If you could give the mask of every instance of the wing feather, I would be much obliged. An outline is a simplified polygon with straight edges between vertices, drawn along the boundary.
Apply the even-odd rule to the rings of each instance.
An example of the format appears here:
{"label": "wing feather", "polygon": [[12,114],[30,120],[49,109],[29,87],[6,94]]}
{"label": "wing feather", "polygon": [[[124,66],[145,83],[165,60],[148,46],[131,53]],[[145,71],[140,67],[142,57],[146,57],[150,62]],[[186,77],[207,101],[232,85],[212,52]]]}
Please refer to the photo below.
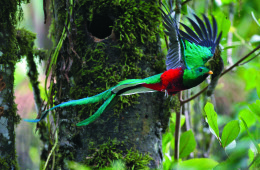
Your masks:
{"label": "wing feather", "polygon": [[203,14],[204,23],[197,15],[193,14],[194,17],[198,24],[196,24],[196,22],[190,18],[188,18],[188,19],[195,31],[194,31],[190,28],[187,26],[183,24],[182,25],[186,31],[186,32],[180,30],[178,31],[180,34],[182,39],[185,39],[190,42],[202,46],[206,47],[210,47],[210,49],[212,56],[215,52],[215,49],[218,44],[219,44],[221,37],[222,33],[221,32],[217,38],[217,25],[216,20],[213,15],[212,18],[212,23],[214,24],[211,24],[208,18],[204,15]]}
{"label": "wing feather", "polygon": [[201,40],[192,29],[182,23],[180,23],[184,28],[189,35],[191,35],[191,37],[192,37],[198,42],[202,41]]}
{"label": "wing feather", "polygon": [[172,18],[171,14],[173,13],[172,2],[171,0],[170,5],[170,10],[168,10],[166,6],[162,3],[163,7],[167,13],[167,15],[162,8],[158,8],[161,10],[162,14],[164,28],[166,29],[165,32],[166,35],[169,36],[169,40],[170,40],[168,52],[166,56],[166,68],[167,70],[172,69],[179,67],[184,67],[181,50],[181,45],[179,39],[179,34],[177,25],[175,20],[174,19],[174,15]]}
{"label": "wing feather", "polygon": [[205,40],[205,37],[204,37],[200,28],[192,19],[188,18],[189,21],[192,25],[198,35],[199,35],[200,39]]}
{"label": "wing feather", "polygon": [[[216,20],[212,15],[213,23],[213,39],[216,40],[217,34],[217,24]],[[221,33],[222,33],[221,31],[220,35]],[[220,37],[221,37],[222,36],[220,36]],[[216,42],[216,41],[215,40],[215,42]]]}

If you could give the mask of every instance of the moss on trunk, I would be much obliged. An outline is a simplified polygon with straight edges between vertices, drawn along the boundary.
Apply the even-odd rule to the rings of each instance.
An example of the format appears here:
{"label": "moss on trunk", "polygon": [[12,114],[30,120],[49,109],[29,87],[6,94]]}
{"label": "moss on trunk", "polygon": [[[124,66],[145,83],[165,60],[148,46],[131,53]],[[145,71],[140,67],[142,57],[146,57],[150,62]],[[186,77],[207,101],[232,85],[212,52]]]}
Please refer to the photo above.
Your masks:
{"label": "moss on trunk", "polygon": [[20,119],[16,112],[17,110],[16,106],[14,103],[14,86],[13,88],[14,80],[14,65],[18,59],[17,54],[17,45],[15,28],[17,21],[17,16],[21,16],[18,12],[20,8],[21,1],[10,1],[4,0],[0,2],[0,140],[0,165],[1,169],[19,169],[17,163],[15,147],[15,134],[14,127],[20,120]]}
{"label": "moss on trunk", "polygon": [[[68,37],[63,43],[56,65],[56,78],[57,82],[53,89],[53,94],[56,94],[56,104],[70,100],[83,98],[97,94],[115,85],[120,81],[133,78],[144,78],[164,71],[163,56],[160,52],[158,42],[158,38],[160,18],[160,14],[157,3],[151,0],[145,1],[134,0],[124,1],[111,1],[99,0],[95,1],[89,0],[75,1],[75,6],[72,14],[68,13],[69,5],[68,1],[60,1],[56,0],[52,7],[54,12],[51,33],[53,38],[54,44],[58,44],[64,25],[67,15],[71,25],[70,30],[66,29]],[[111,142],[108,145],[107,141],[110,140],[121,144],[115,146],[114,155],[122,155],[121,157],[131,169],[133,164],[127,164],[127,154],[130,159],[133,155],[148,155],[150,156],[133,156],[139,159],[134,161],[149,160],[148,157],[153,159],[147,165],[153,168],[159,167],[162,161],[161,140],[161,130],[168,122],[169,107],[164,105],[163,93],[153,93],[128,96],[119,98],[118,103],[112,110],[104,114],[96,121],[88,126],[76,127],[76,123],[88,117],[95,112],[102,103],[65,108],[57,112],[59,115],[59,146],[58,146],[55,166],[65,168],[64,160],[73,160],[79,162],[88,162],[88,165],[98,164],[87,159],[93,155],[98,154],[96,151],[103,146],[110,148]],[[42,158],[46,161],[47,155],[43,154]],[[46,150],[42,153],[49,153]]]}

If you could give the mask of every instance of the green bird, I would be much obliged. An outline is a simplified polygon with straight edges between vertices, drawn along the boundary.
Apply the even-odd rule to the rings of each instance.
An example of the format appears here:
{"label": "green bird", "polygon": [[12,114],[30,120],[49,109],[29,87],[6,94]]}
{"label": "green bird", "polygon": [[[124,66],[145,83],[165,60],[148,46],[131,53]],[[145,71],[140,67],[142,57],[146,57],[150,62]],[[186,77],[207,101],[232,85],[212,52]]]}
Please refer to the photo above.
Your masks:
{"label": "green bird", "polygon": [[[194,16],[198,24],[194,21],[188,18],[195,31],[195,32],[184,24],[181,24],[187,32],[182,31],[178,29],[175,21],[171,15],[172,11],[167,11],[168,15],[161,9],[164,22],[164,26],[166,29],[166,33],[169,37],[170,41],[168,53],[166,57],[166,71],[162,73],[143,79],[130,79],[119,82],[117,85],[101,93],[94,96],[81,99],[68,101],[55,106],[50,109],[43,112],[41,118],[32,120],[30,119],[24,119],[25,121],[37,123],[42,120],[47,116],[48,112],[56,108],[95,103],[96,102],[105,101],[101,107],[91,116],[85,120],[76,124],[79,126],[88,125],[97,119],[100,115],[113,107],[116,103],[119,96],[137,94],[135,93],[163,92],[167,95],[174,95],[179,92],[196,86],[205,80],[208,76],[213,73],[205,64],[213,55],[215,51],[215,47],[218,45],[221,38],[221,32],[217,39],[217,26],[215,18],[213,16],[213,30],[207,17],[203,15],[205,24],[194,13]],[[164,6],[166,10],[168,9]]]}

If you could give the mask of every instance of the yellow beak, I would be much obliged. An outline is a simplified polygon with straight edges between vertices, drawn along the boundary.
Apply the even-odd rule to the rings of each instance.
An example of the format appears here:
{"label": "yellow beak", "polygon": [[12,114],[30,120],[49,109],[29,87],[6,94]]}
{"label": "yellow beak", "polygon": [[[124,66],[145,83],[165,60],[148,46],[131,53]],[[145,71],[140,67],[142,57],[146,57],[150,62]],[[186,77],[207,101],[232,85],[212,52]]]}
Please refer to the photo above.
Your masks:
{"label": "yellow beak", "polygon": [[210,70],[208,73],[209,74],[213,74],[213,71]]}

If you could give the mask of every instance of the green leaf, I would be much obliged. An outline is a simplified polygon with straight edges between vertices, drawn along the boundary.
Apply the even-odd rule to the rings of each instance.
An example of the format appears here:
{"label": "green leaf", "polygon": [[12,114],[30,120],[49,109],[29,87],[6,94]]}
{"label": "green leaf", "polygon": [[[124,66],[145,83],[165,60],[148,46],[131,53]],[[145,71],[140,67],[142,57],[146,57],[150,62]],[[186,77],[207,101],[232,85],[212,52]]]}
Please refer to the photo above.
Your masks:
{"label": "green leaf", "polygon": [[189,155],[196,147],[196,141],[193,133],[190,129],[189,131],[187,131],[181,134],[180,141],[180,150],[179,157],[182,158],[183,158]]}
{"label": "green leaf", "polygon": [[214,170],[227,170],[235,168],[234,167],[234,165],[227,160],[222,162],[220,162],[215,168],[214,166]]}
{"label": "green leaf", "polygon": [[196,159],[192,159],[180,162],[178,166],[178,169],[193,170],[210,170],[214,168],[214,167],[218,165],[218,162],[215,161],[211,159],[207,158],[194,158]]}
{"label": "green leaf", "polygon": [[254,145],[257,150],[258,154],[260,154],[260,148],[258,144],[252,136],[250,132],[249,131],[248,127],[245,121],[242,117],[239,118],[243,121],[242,122],[244,125],[247,133]]}
{"label": "green leaf", "polygon": [[235,140],[238,135],[240,131],[239,121],[237,120],[233,120],[226,124],[223,130],[221,139],[222,145],[224,148],[234,140]]}
{"label": "green leaf", "polygon": [[171,142],[174,137],[173,138],[173,133],[172,133],[167,132],[163,134],[162,143],[162,147],[163,153],[168,153],[171,145]]}
{"label": "green leaf", "polygon": [[[175,128],[176,118],[176,113],[174,112],[171,113],[171,118],[170,119],[171,123],[175,124],[174,125]],[[184,125],[185,121],[185,116],[183,115],[181,115],[181,122],[180,123],[181,127]]]}
{"label": "green leaf", "polygon": [[[260,100],[256,100],[256,103],[255,103],[248,105],[250,109],[256,116],[259,121],[260,121]],[[248,123],[247,120],[246,123]]]}
{"label": "green leaf", "polygon": [[166,170],[173,169],[174,164],[173,159],[175,158],[169,158],[168,155],[164,157],[163,166],[163,170]]}
{"label": "green leaf", "polygon": [[229,4],[233,2],[237,2],[234,0],[222,0],[221,2],[224,4]]}
{"label": "green leaf", "polygon": [[211,131],[219,140],[219,131],[217,121],[217,114],[214,110],[214,108],[213,104],[212,104],[208,102],[207,103],[204,108],[204,109],[206,113],[207,118],[206,120],[208,123]]}
{"label": "green leaf", "polygon": [[[244,109],[240,111],[239,114],[240,117],[244,117],[243,118],[247,124],[248,126],[249,127],[250,127],[255,124],[256,120],[256,119],[252,112],[248,109]],[[243,124],[240,124],[240,133],[244,132],[245,130],[245,128]]]}
{"label": "green leaf", "polygon": [[254,20],[259,27],[260,25],[260,24],[256,18],[252,10],[251,14]]}

